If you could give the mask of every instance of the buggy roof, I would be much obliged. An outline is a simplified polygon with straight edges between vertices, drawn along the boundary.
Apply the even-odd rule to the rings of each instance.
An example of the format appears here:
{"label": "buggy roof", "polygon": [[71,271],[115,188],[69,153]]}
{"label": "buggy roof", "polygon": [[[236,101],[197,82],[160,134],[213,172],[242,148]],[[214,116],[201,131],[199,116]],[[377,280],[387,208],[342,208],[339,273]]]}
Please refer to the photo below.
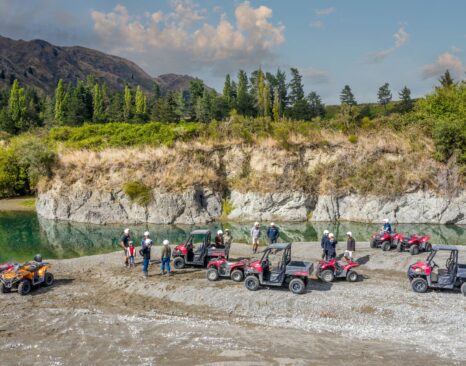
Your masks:
{"label": "buggy roof", "polygon": [[283,250],[289,247],[291,247],[291,243],[274,243],[276,244],[271,244],[266,248],[268,249],[272,249]]}
{"label": "buggy roof", "polygon": [[191,235],[205,235],[211,232],[207,229],[198,229],[196,230],[191,231]]}
{"label": "buggy roof", "polygon": [[449,251],[458,250],[455,246],[449,245],[434,245],[433,248],[433,250],[442,250]]}

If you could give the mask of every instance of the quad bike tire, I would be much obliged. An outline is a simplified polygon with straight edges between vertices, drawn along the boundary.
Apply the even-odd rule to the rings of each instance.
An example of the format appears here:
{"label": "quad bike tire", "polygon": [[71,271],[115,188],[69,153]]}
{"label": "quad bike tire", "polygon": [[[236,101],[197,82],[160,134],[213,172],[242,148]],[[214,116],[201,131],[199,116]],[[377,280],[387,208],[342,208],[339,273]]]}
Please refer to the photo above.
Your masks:
{"label": "quad bike tire", "polygon": [[377,246],[376,241],[375,239],[371,239],[370,243],[370,247],[372,248],[376,248]]}
{"label": "quad bike tire", "polygon": [[334,281],[335,277],[334,272],[331,270],[327,270],[329,269],[321,271],[320,275],[320,279],[324,282],[329,283]]}
{"label": "quad bike tire", "polygon": [[244,276],[243,271],[239,270],[240,269],[236,269],[232,271],[230,276],[233,281],[237,282],[241,282],[244,278]]}
{"label": "quad bike tire", "polygon": [[29,294],[32,288],[32,285],[30,280],[23,280],[19,283],[18,288],[18,293],[23,296]]}
{"label": "quad bike tire", "polygon": [[11,288],[7,288],[3,283],[0,283],[0,289],[1,293],[7,293],[11,292]]}
{"label": "quad bike tire", "polygon": [[49,287],[53,285],[54,283],[54,277],[52,273],[47,272],[45,275],[44,280],[44,286]]}
{"label": "quad bike tire", "polygon": [[174,257],[173,265],[175,269],[183,269],[185,266],[185,262],[183,258],[181,257],[176,257],[175,259]]}
{"label": "quad bike tire", "polygon": [[385,251],[390,251],[391,247],[391,246],[390,242],[386,241],[385,240],[382,244],[382,250]]}
{"label": "quad bike tire", "polygon": [[217,269],[215,268],[209,268],[206,274],[207,279],[210,281],[217,281],[219,278],[219,274]]}
{"label": "quad bike tire", "polygon": [[259,280],[256,276],[252,275],[248,276],[247,276],[244,283],[246,288],[251,291],[255,291],[259,289],[260,284]]}
{"label": "quad bike tire", "polygon": [[420,250],[418,245],[414,245],[412,246],[411,246],[410,250],[410,254],[413,255],[418,255],[420,251]]}
{"label": "quad bike tire", "polygon": [[302,294],[305,292],[306,286],[303,280],[299,278],[295,278],[291,280],[289,284],[289,290],[294,294]]}
{"label": "quad bike tire", "polygon": [[356,282],[358,279],[358,273],[355,271],[350,270],[347,274],[346,277],[347,281],[350,282]]}
{"label": "quad bike tire", "polygon": [[414,279],[413,280],[411,283],[412,288],[414,292],[420,293],[424,293],[427,292],[428,288],[428,284],[426,279],[419,277]]}
{"label": "quad bike tire", "polygon": [[466,282],[464,283],[463,283],[461,287],[461,291],[464,296],[466,296]]}

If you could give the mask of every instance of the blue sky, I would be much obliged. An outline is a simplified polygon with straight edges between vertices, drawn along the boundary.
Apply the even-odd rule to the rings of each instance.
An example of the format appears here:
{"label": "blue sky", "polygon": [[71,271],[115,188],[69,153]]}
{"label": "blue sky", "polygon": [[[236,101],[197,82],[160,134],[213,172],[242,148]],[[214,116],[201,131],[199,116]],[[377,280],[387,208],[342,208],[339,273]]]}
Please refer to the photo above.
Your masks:
{"label": "blue sky", "polygon": [[437,1],[417,0],[393,0],[389,1],[363,0],[346,1],[316,0],[223,1],[201,0],[76,1],[42,0],[0,0],[0,34],[16,39],[28,39],[41,38],[59,45],[80,45],[94,48],[131,59],[152,75],[170,72],[189,74],[203,78],[209,84],[221,90],[225,73],[236,74],[240,68],[250,71],[261,65],[265,70],[287,69],[293,65],[301,69],[306,90],[319,92],[327,104],[337,102],[340,91],[345,84],[350,84],[358,101],[375,101],[378,87],[388,81],[395,95],[405,85],[411,88],[414,96],[420,96],[432,89],[441,73],[448,67],[456,78],[464,78],[466,69],[466,0]]}

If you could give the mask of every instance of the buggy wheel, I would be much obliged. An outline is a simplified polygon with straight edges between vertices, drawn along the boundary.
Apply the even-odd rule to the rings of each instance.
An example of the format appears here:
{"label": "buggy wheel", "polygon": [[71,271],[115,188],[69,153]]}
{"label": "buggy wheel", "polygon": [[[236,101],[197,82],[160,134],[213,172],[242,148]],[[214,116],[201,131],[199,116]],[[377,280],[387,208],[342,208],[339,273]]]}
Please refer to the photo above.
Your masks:
{"label": "buggy wheel", "polygon": [[432,252],[432,244],[431,244],[427,242],[425,245],[425,251],[428,252]]}
{"label": "buggy wheel", "polygon": [[464,283],[463,283],[461,287],[461,291],[464,296],[466,296],[466,282]]}
{"label": "buggy wheel", "polygon": [[248,290],[253,291],[259,290],[258,289],[260,285],[259,279],[255,276],[253,275],[249,275],[251,276],[246,277],[245,282],[245,286]]}
{"label": "buggy wheel", "polygon": [[384,251],[388,251],[391,249],[391,245],[390,242],[386,241],[385,240],[382,244],[382,250]]}
{"label": "buggy wheel", "polygon": [[21,295],[26,295],[31,291],[32,285],[30,281],[31,280],[23,280],[19,283],[18,288],[18,293]]}
{"label": "buggy wheel", "polygon": [[237,282],[241,282],[243,280],[244,276],[242,271],[238,269],[237,269],[233,271],[232,272],[230,276],[233,281]]}
{"label": "buggy wheel", "polygon": [[183,269],[185,266],[185,262],[183,258],[181,257],[176,257],[173,262],[174,268],[177,269]]}
{"label": "buggy wheel", "polygon": [[52,273],[47,272],[45,275],[44,280],[44,286],[48,287],[53,285],[54,281],[54,277]]}
{"label": "buggy wheel", "polygon": [[417,245],[413,245],[410,249],[410,254],[413,255],[418,255],[420,250],[419,251],[419,246]]}
{"label": "buggy wheel", "polygon": [[350,270],[347,274],[346,279],[348,280],[346,281],[352,282],[356,282],[358,280],[358,276],[357,272]]}
{"label": "buggy wheel", "polygon": [[397,250],[398,252],[402,252],[403,250],[403,245],[401,240],[398,240],[397,245]]}
{"label": "buggy wheel", "polygon": [[209,268],[206,275],[208,280],[210,281],[214,281],[218,280],[219,276],[219,274],[216,268]]}
{"label": "buggy wheel", "polygon": [[289,284],[289,289],[292,293],[296,294],[300,294],[304,293],[306,286],[303,280],[299,278],[295,278],[291,280]]}
{"label": "buggy wheel", "polygon": [[370,247],[372,248],[376,248],[377,246],[376,241],[375,239],[371,239],[370,243]]}
{"label": "buggy wheel", "polygon": [[335,276],[334,277],[334,272],[331,270],[325,270],[320,273],[320,279],[324,282],[330,283],[331,282],[334,280]]}
{"label": "buggy wheel", "polygon": [[428,285],[427,281],[423,278],[418,277],[420,278],[415,278],[411,283],[412,288],[414,292],[420,293],[424,293],[427,292],[428,286]]}
{"label": "buggy wheel", "polygon": [[11,292],[11,288],[7,288],[4,283],[0,283],[0,287],[1,293],[7,293]]}

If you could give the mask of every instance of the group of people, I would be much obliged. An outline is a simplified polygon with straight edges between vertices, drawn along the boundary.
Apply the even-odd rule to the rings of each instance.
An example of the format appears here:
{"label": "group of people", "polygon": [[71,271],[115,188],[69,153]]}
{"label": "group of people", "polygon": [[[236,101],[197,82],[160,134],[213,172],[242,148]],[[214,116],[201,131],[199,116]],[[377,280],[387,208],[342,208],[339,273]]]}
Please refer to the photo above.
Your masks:
{"label": "group of people", "polygon": [[[260,240],[262,233],[259,222],[255,222],[254,226],[252,227],[250,232],[252,243],[252,250],[253,254],[257,253],[258,248]],[[280,235],[280,232],[277,226],[272,222],[267,229],[266,234],[267,240],[269,244],[277,243],[278,239]]]}
{"label": "group of people", "polygon": [[[329,230],[324,230],[321,240],[322,255],[322,259],[324,259],[327,261],[336,258],[336,247],[338,243],[333,233],[330,233]],[[346,232],[347,240],[347,244],[346,249],[343,256],[347,262],[352,261],[353,259],[353,254],[356,250],[356,243],[354,238],[352,232]]]}
{"label": "group of people", "polygon": [[[125,265],[130,268],[135,268],[136,247],[131,239],[131,233],[129,228],[125,228],[120,241],[120,245],[124,251]],[[144,276],[147,277],[151,256],[151,249],[153,245],[153,242],[148,231],[145,231],[140,244],[139,254],[143,259],[143,264],[142,271]],[[165,239],[162,244],[163,246],[160,257],[161,265],[161,275],[171,275],[170,260],[171,262],[171,249],[169,241]]]}

